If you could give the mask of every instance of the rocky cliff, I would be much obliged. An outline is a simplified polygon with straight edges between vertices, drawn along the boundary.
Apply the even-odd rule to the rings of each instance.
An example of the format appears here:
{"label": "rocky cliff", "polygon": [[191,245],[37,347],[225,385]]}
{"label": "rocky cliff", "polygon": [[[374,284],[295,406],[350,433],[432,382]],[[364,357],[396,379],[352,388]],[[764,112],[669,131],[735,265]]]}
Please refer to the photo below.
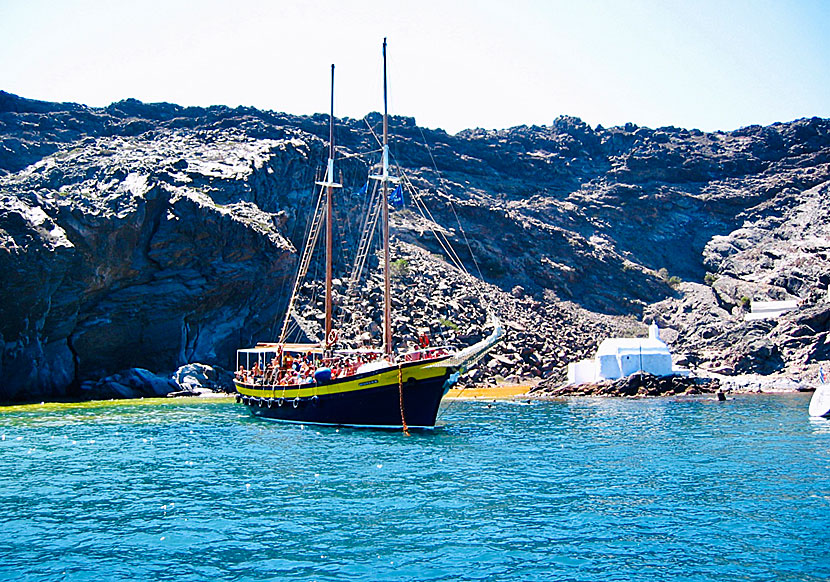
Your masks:
{"label": "rocky cliff", "polygon": [[[433,214],[423,218],[412,207],[392,213],[397,252],[413,266],[396,281],[405,315],[395,323],[403,337],[424,326],[457,342],[473,341],[482,331],[481,308],[469,277],[433,257],[440,247],[431,229],[444,228],[471,273],[482,273],[484,290],[511,327],[507,343],[471,380],[497,376],[554,377],[568,359],[588,354],[606,333],[639,334],[643,317],[663,323],[676,351],[701,366],[737,371],[807,373],[815,362],[827,358],[828,242],[827,188],[830,177],[830,121],[816,118],[726,132],[636,127],[592,128],[575,118],[561,117],[546,127],[518,127],[500,131],[468,130],[455,135],[418,127],[412,118],[392,118],[392,154]],[[314,178],[324,163],[327,116],[299,117],[248,108],[191,108],[126,100],[101,109],[35,101],[0,93],[0,401],[82,396],[85,383],[133,367],[166,374],[186,362],[203,361],[231,367],[235,348],[272,337],[285,306],[312,202]],[[343,191],[338,210],[340,234],[353,249],[361,187],[378,148],[372,133],[380,117],[371,113],[365,120],[339,119],[336,138]],[[801,299],[803,307],[778,322],[746,323],[740,317],[748,299]],[[378,319],[369,296],[354,329],[368,330]],[[347,247],[338,249],[340,273],[348,270]],[[308,293],[306,308],[313,312],[318,296]]]}

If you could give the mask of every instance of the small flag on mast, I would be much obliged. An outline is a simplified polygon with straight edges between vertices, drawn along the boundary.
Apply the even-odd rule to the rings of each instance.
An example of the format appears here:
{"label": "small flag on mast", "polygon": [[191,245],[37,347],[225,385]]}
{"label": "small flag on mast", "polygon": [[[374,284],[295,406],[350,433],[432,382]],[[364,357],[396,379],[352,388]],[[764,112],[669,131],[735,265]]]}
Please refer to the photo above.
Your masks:
{"label": "small flag on mast", "polygon": [[404,200],[403,193],[401,185],[398,185],[393,192],[389,193],[388,198],[389,203],[395,206],[404,206]]}
{"label": "small flag on mast", "polygon": [[824,384],[826,383],[826,377],[824,373],[823,368],[821,365],[819,368],[819,378],[821,383]]}

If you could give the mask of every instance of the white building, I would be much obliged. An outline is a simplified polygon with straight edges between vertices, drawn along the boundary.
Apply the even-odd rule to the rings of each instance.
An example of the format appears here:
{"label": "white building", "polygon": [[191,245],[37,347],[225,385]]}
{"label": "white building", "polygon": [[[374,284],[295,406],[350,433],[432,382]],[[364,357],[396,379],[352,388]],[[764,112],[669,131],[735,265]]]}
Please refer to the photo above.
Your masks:
{"label": "white building", "polygon": [[666,344],[659,339],[659,327],[653,323],[649,326],[649,338],[608,338],[601,343],[594,359],[568,364],[568,384],[576,384],[618,379],[642,371],[659,376],[676,375],[689,375],[689,370],[673,367],[671,354]]}
{"label": "white building", "polygon": [[799,302],[798,300],[788,300],[786,301],[752,301],[750,305],[750,313],[745,314],[745,320],[749,321],[765,319],[776,319],[785,313],[797,309]]}

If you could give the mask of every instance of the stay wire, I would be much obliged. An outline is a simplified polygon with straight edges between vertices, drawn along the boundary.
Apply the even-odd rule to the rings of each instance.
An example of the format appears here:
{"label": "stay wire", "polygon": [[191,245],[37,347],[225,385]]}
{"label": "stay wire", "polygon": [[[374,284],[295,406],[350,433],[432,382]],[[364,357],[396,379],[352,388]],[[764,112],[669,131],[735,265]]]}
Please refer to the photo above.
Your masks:
{"label": "stay wire", "polygon": [[[295,211],[296,217],[292,231],[291,238],[291,244],[294,245],[294,242],[297,238],[297,232],[300,227],[301,223],[299,219],[299,204]],[[283,291],[287,288],[290,283],[292,286],[292,290],[287,309],[291,308],[294,291],[294,286],[296,286],[296,280],[292,284],[291,279],[286,278],[283,285]],[[310,232],[313,220],[305,223],[302,240],[304,246]],[[273,328],[276,333],[276,327],[279,323],[280,319],[283,319],[283,327],[285,327],[285,318],[290,315],[286,312],[285,317],[281,318],[275,314],[274,319]],[[301,261],[304,248],[304,247],[295,247],[299,252],[299,256],[298,260]],[[319,166],[315,171],[315,178],[313,185],[318,181],[319,175]],[[314,197],[316,190],[316,185],[311,186],[311,196]]]}
{"label": "stay wire", "polygon": [[[479,279],[483,280],[483,276],[477,260],[473,252],[465,231],[462,226],[454,205],[451,200],[447,201],[456,219],[456,221],[463,236],[471,257],[478,273]],[[442,174],[438,168],[435,160],[422,128],[419,126],[418,128],[428,153],[434,169],[438,177],[439,183],[444,183],[445,181]]]}

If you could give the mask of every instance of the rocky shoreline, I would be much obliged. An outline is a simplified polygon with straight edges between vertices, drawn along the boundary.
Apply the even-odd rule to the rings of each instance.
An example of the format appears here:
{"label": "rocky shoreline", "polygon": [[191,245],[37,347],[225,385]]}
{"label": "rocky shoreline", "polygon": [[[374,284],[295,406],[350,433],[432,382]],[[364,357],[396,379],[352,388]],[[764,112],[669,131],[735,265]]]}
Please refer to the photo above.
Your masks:
{"label": "rocky shoreline", "polygon": [[[578,384],[564,384],[546,380],[529,384],[502,383],[479,385],[463,383],[456,388],[458,395],[448,394],[446,399],[501,400],[560,400],[566,398],[647,398],[715,396],[722,400],[728,395],[743,394],[786,394],[815,391],[815,386],[786,377],[749,375],[733,377],[670,376],[661,377],[646,373],[638,373],[616,380]],[[231,372],[204,364],[194,363],[182,367],[172,377],[158,376],[141,369],[130,370],[88,384],[82,397],[60,400],[64,402],[164,397],[171,398],[206,398],[229,397],[235,394]]]}
{"label": "rocky shoreline", "polygon": [[645,373],[638,373],[620,379],[574,385],[553,385],[543,382],[530,391],[531,395],[544,398],[570,396],[643,397],[713,394],[720,390],[720,383],[717,379],[680,376],[680,375],[661,377]]}

